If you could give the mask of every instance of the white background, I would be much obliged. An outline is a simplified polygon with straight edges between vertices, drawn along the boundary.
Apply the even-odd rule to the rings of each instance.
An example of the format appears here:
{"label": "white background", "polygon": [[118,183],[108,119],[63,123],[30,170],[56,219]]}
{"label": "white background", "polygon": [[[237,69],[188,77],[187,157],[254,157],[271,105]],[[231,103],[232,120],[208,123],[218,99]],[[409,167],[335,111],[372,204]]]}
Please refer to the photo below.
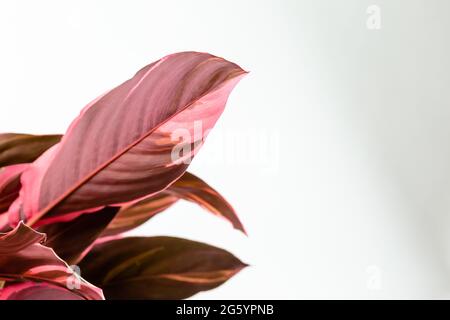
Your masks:
{"label": "white background", "polygon": [[[447,298],[450,290],[450,246],[449,219],[450,155],[449,24],[450,2],[446,1],[287,0],[281,1],[244,0],[238,1],[5,1],[1,0],[0,8],[0,132],[62,133],[84,105],[106,90],[124,81],[145,65],[170,53],[187,50],[206,51],[237,63],[251,72],[234,91],[223,116],[190,169],[220,191],[236,208],[249,232],[248,238],[235,231],[227,224],[192,204],[180,203],[138,230],[138,234],[180,236],[213,244],[227,249],[252,266],[218,289],[200,294],[194,298],[297,298]],[[366,8],[372,4],[381,7],[381,30],[368,30]]]}

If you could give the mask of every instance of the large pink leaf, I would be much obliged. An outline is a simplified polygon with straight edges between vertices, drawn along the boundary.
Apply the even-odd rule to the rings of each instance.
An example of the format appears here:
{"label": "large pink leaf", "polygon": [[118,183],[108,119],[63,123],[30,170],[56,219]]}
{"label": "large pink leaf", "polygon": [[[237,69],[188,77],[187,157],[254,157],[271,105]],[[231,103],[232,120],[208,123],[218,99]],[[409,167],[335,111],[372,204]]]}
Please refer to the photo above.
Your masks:
{"label": "large pink leaf", "polygon": [[[188,166],[189,160],[196,154],[208,132],[215,124],[224,108],[230,92],[246,72],[235,64],[209,54],[193,52],[185,52],[168,56],[142,69],[132,78],[89,104],[72,124],[59,145],[47,154],[46,159],[25,172],[22,179],[23,187],[20,198],[10,211],[10,220],[14,226],[20,219],[20,211],[33,224],[46,215],[39,223],[43,224],[48,219],[104,206],[124,203],[160,192],[182,175]],[[174,158],[174,150],[181,150],[179,158]]]}
{"label": "large pink leaf", "polygon": [[[0,234],[0,280],[9,282],[22,281],[28,281],[46,283],[59,287],[77,295],[84,299],[103,299],[103,295],[101,290],[75,275],[67,264],[57,256],[53,250],[40,244],[41,242],[45,241],[45,234],[39,233],[28,227],[21,222],[15,229],[8,233],[4,234]],[[68,284],[74,284],[74,280],[78,282],[70,290]]]}

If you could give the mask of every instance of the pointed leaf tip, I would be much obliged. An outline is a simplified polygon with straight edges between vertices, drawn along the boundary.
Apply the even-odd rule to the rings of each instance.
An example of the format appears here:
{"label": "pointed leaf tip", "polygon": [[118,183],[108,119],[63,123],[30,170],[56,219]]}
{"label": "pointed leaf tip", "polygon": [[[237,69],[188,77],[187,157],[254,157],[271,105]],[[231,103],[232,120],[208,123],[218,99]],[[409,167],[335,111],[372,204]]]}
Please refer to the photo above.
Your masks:
{"label": "pointed leaf tip", "polygon": [[[10,220],[13,225],[20,220],[19,207],[32,226],[38,221],[110,205],[116,205],[161,192],[182,175],[188,167],[190,161],[199,150],[208,132],[214,125],[223,111],[229,95],[235,86],[246,73],[236,64],[205,53],[184,52],[168,56],[143,68],[132,78],[89,104],[71,125],[61,142],[44,161],[37,161],[22,177],[21,199],[9,210]],[[179,159],[174,159],[174,151],[180,144],[185,152]],[[195,132],[199,121],[202,125],[201,135]]]}

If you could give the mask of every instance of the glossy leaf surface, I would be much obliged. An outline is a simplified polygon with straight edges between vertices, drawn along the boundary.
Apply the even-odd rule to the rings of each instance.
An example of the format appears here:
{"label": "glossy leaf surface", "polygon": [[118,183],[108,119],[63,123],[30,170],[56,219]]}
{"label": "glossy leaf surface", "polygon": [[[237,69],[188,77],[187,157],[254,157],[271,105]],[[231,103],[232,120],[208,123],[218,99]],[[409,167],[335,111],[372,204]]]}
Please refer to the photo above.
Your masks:
{"label": "glossy leaf surface", "polygon": [[227,251],[205,244],[183,239],[168,237],[131,237],[122,239],[109,241],[95,246],[79,265],[86,279],[103,288],[107,299],[182,299],[187,298],[201,291],[212,289],[222,284],[247,266]]}
{"label": "glossy leaf surface", "polygon": [[213,127],[222,112],[231,91],[245,73],[238,65],[205,53],[185,52],[168,56],[142,69],[132,78],[89,104],[72,124],[60,143],[37,164],[25,172],[22,178],[23,189],[19,201],[11,208],[10,221],[13,226],[19,221],[19,214],[21,210],[32,225],[43,217],[48,219],[76,212],[91,211],[106,205],[120,204],[162,191],[182,175],[188,166],[190,160],[198,151],[209,130]]}

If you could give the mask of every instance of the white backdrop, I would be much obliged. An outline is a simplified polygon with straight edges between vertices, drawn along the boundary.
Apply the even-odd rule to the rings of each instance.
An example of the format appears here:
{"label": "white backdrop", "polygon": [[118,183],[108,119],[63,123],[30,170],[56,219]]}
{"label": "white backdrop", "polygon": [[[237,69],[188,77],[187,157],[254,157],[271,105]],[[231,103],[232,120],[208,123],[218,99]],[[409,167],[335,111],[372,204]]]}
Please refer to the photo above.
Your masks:
{"label": "white backdrop", "polygon": [[[0,132],[62,133],[85,104],[106,90],[124,81],[145,65],[169,53],[190,50],[209,52],[237,63],[251,72],[234,91],[223,116],[190,169],[220,191],[236,208],[249,232],[247,238],[194,205],[182,202],[137,230],[138,234],[180,236],[213,244],[227,249],[252,266],[218,289],[200,294],[194,298],[418,298],[447,297],[450,290],[450,253],[449,218],[450,156],[449,23],[450,1],[408,0],[399,1],[334,0],[148,1],[2,1],[0,8]],[[381,11],[381,29],[368,29],[366,9],[375,3]]]}

